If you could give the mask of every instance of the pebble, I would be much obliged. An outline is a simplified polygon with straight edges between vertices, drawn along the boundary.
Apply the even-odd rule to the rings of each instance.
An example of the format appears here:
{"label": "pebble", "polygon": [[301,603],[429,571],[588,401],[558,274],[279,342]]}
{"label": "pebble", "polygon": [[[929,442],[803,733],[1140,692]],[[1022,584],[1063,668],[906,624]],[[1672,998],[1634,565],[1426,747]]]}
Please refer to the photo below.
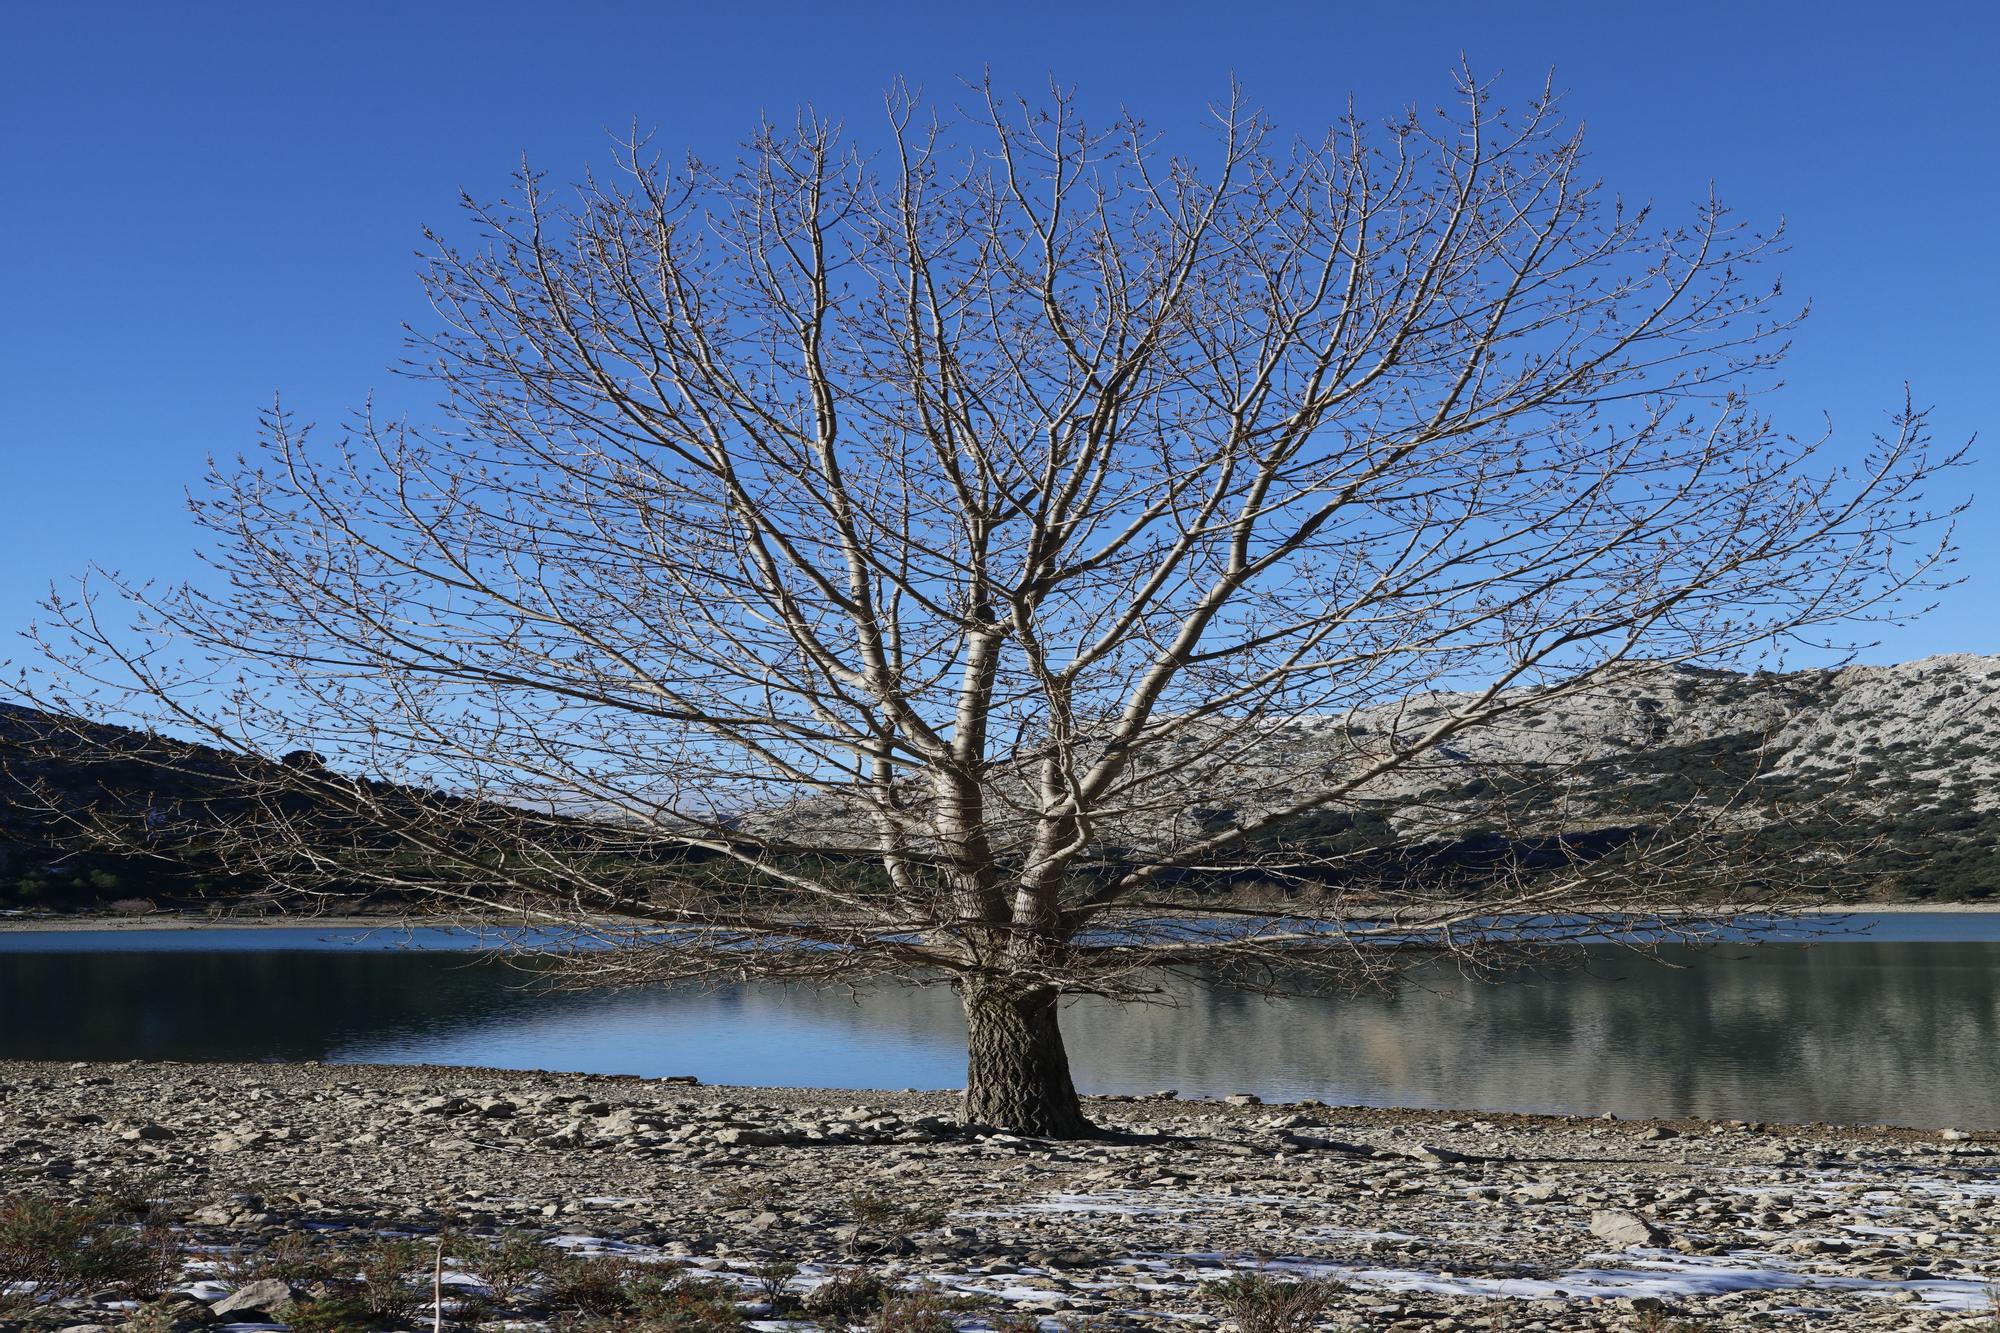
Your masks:
{"label": "pebble", "polygon": [[[395,1227],[423,1234],[453,1212],[456,1227],[525,1226],[592,1244],[614,1240],[726,1269],[780,1256],[827,1267],[863,1261],[896,1281],[933,1275],[1009,1295],[1018,1310],[1128,1328],[1215,1328],[1231,1316],[1202,1286],[1220,1275],[1304,1261],[1343,1278],[1329,1326],[1629,1332],[1640,1313],[1730,1328],[1752,1315],[1787,1326],[1808,1307],[1813,1329],[1923,1330],[1967,1326],[1972,1312],[1939,1308],[1931,1283],[1974,1292],[2000,1276],[2000,1163],[1977,1136],[1870,1129],[1631,1122],[1276,1104],[1246,1093],[1217,1102],[1160,1097],[1092,1101],[1090,1112],[1122,1137],[1063,1144],[958,1124],[956,1095],[708,1087],[651,1080],[464,1069],[143,1064],[58,1066],[0,1062],[0,1193],[30,1188],[78,1198],[116,1180],[168,1178],[185,1199],[192,1238],[204,1245],[262,1244],[292,1228]],[[1884,1286],[1688,1292],[1656,1310],[1578,1276],[1630,1246],[1677,1253],[1695,1264]],[[874,1234],[856,1218],[857,1194],[910,1210],[909,1234]],[[267,1316],[279,1293],[245,1290],[215,1301]],[[1534,1300],[1477,1294],[1522,1278],[1545,1284]],[[1366,1274],[1394,1275],[1446,1289],[1402,1292]],[[121,1322],[123,1312],[78,1308],[75,1321]],[[174,1326],[218,1317],[199,1301]],[[1609,1267],[1658,1264],[1650,1254]],[[150,1118],[171,1107],[171,1129]]]}

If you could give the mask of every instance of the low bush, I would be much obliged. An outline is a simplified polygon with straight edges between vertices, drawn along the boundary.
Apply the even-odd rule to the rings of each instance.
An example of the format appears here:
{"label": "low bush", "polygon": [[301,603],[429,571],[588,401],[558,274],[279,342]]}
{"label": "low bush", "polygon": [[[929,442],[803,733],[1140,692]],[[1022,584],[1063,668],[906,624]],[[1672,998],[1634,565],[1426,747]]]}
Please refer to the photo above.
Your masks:
{"label": "low bush", "polygon": [[735,1302],[734,1290],[715,1280],[679,1277],[655,1282],[643,1282],[634,1288],[631,1315],[620,1327],[633,1333],[741,1333],[746,1324]]}
{"label": "low bush", "polygon": [[293,1333],[367,1333],[381,1326],[379,1317],[369,1309],[367,1302],[350,1295],[330,1295],[324,1297],[294,1302],[282,1312],[282,1320]]}
{"label": "low bush", "polygon": [[789,1260],[773,1260],[758,1267],[754,1274],[772,1318],[781,1318],[799,1303],[796,1295],[789,1286],[800,1270],[799,1264]]}
{"label": "low bush", "polygon": [[373,1238],[353,1248],[340,1248],[311,1236],[290,1234],[239,1261],[241,1280],[274,1278],[307,1288],[309,1294],[294,1301],[282,1313],[283,1321],[296,1333],[356,1333],[360,1331],[411,1327],[430,1307],[429,1273],[431,1253],[426,1245],[409,1238]]}
{"label": "low bush", "polygon": [[987,1321],[994,1333],[1042,1333],[1042,1316],[1026,1312],[1004,1311],[990,1315]]}
{"label": "low bush", "polygon": [[354,1257],[356,1276],[349,1294],[379,1327],[405,1325],[415,1314],[420,1306],[428,1304],[427,1292],[421,1291],[414,1280],[421,1269],[428,1269],[428,1257],[413,1239],[385,1238],[372,1241],[362,1247]]}
{"label": "low bush", "polygon": [[912,1236],[942,1225],[945,1213],[936,1207],[906,1205],[886,1196],[865,1192],[851,1195],[848,1208],[852,1221],[845,1243],[848,1253],[854,1257],[913,1249]]}
{"label": "low bush", "polygon": [[498,1308],[513,1309],[560,1253],[529,1231],[509,1228],[492,1237],[458,1236],[449,1243],[448,1253],[483,1284],[487,1301]]}
{"label": "low bush", "polygon": [[1202,1294],[1220,1304],[1242,1333],[1305,1333],[1316,1325],[1336,1295],[1345,1289],[1339,1283],[1320,1279],[1284,1280],[1260,1273],[1243,1273],[1203,1285]]}
{"label": "low bush", "polygon": [[244,1250],[231,1256],[218,1266],[235,1285],[274,1278],[295,1286],[336,1279],[343,1271],[337,1249],[313,1233],[288,1232],[262,1248]]}
{"label": "low bush", "polygon": [[1713,1325],[1674,1318],[1669,1315],[1663,1306],[1648,1306],[1637,1309],[1632,1333],[1715,1333]]}
{"label": "low bush", "polygon": [[842,1327],[866,1321],[880,1310],[889,1292],[887,1284],[871,1272],[858,1267],[838,1270],[805,1295],[801,1304],[806,1314],[824,1324]]}
{"label": "low bush", "polygon": [[560,1251],[549,1257],[544,1270],[543,1297],[547,1305],[559,1311],[595,1320],[625,1314],[633,1307],[635,1295],[642,1291],[646,1275],[633,1262],[616,1255],[580,1255]]}
{"label": "low bush", "polygon": [[125,1202],[69,1203],[25,1195],[0,1199],[0,1309],[19,1310],[48,1305],[107,1290],[142,1299],[162,1291],[178,1270],[178,1254],[165,1227],[157,1223],[134,1224]]}
{"label": "low bush", "polygon": [[927,1284],[908,1291],[890,1291],[883,1298],[871,1327],[875,1333],[956,1333],[955,1315],[985,1308],[991,1302],[983,1298],[949,1292],[933,1284]]}

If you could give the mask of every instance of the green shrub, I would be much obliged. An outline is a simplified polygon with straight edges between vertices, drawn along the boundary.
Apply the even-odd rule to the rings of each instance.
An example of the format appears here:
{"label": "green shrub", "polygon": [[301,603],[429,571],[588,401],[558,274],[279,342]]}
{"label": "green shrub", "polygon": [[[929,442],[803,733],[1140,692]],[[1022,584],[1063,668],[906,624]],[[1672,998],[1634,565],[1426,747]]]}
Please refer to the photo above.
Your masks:
{"label": "green shrub", "polygon": [[242,1251],[223,1265],[225,1273],[238,1285],[265,1279],[281,1280],[296,1286],[335,1279],[341,1275],[342,1270],[337,1249],[312,1233],[287,1232],[264,1247]]}
{"label": "green shrub", "polygon": [[352,1295],[377,1326],[406,1323],[425,1302],[412,1280],[420,1267],[427,1267],[425,1256],[416,1241],[401,1238],[373,1240],[363,1246],[356,1257],[357,1280],[353,1284]]}
{"label": "green shrub", "polygon": [[164,1226],[133,1226],[120,1203],[71,1204],[33,1196],[18,1196],[0,1200],[0,1309],[23,1309],[72,1299],[107,1289],[142,1298],[159,1293],[177,1269],[177,1252]]}
{"label": "green shrub", "polygon": [[890,1291],[884,1296],[871,1328],[877,1333],[955,1333],[956,1325],[953,1315],[983,1308],[990,1303],[988,1299],[949,1292],[934,1284],[926,1284],[909,1291]]}
{"label": "green shrub", "polygon": [[632,1318],[623,1326],[637,1333],[738,1333],[746,1326],[735,1302],[734,1290],[715,1280],[682,1277],[663,1281],[643,1281],[632,1286]]}
{"label": "green shrub", "polygon": [[1636,1308],[1632,1333],[1714,1333],[1714,1326],[1689,1320],[1674,1319],[1669,1316],[1663,1305],[1650,1305]]}
{"label": "green shrub", "polygon": [[1305,1333],[1316,1324],[1336,1295],[1345,1289],[1339,1283],[1318,1279],[1284,1280],[1259,1273],[1243,1273],[1203,1285],[1202,1294],[1219,1303],[1243,1333]]}
{"label": "green shrub", "polygon": [[852,1223],[846,1242],[847,1252],[854,1257],[912,1248],[912,1235],[940,1226],[945,1218],[942,1210],[931,1206],[905,1205],[884,1195],[862,1192],[850,1196],[849,1207]]}
{"label": "green shrub", "polygon": [[[1003,1311],[989,1315],[987,1321],[994,1333],[1042,1333],[1042,1316],[1027,1312]],[[1073,1326],[1065,1322],[1065,1330]]]}
{"label": "green shrub", "polygon": [[512,1308],[560,1253],[526,1230],[508,1229],[491,1238],[460,1236],[450,1243],[448,1252],[485,1285],[487,1299],[497,1307]]}
{"label": "green shrub", "polygon": [[772,1318],[781,1318],[798,1303],[796,1295],[789,1288],[801,1268],[798,1263],[790,1260],[774,1260],[761,1265],[753,1272]]}
{"label": "green shrub", "polygon": [[882,1279],[863,1268],[839,1269],[805,1295],[801,1305],[808,1315],[824,1323],[840,1326],[862,1322],[880,1310],[890,1291]]}
{"label": "green shrub", "polygon": [[140,1223],[165,1224],[175,1219],[179,1210],[170,1187],[170,1178],[164,1173],[155,1172],[146,1174],[111,1176],[98,1189],[97,1202],[110,1216],[118,1220]]}
{"label": "green shrub", "polygon": [[550,1306],[562,1312],[598,1319],[627,1313],[634,1304],[634,1288],[645,1279],[637,1265],[618,1255],[580,1255],[558,1251],[545,1267],[544,1298]]}
{"label": "green shrub", "polygon": [[430,1306],[429,1276],[434,1255],[427,1244],[406,1237],[374,1238],[347,1250],[310,1236],[292,1234],[242,1258],[239,1264],[242,1279],[274,1278],[294,1284],[311,1284],[314,1295],[293,1301],[281,1316],[296,1333],[350,1333],[361,1330],[410,1327]]}
{"label": "green shrub", "polygon": [[732,1288],[715,1280],[685,1277],[656,1265],[630,1265],[626,1280],[618,1286],[619,1297],[608,1297],[609,1287],[594,1282],[592,1308],[577,1305],[551,1322],[560,1333],[744,1333],[746,1325],[736,1305]]}
{"label": "green shrub", "polygon": [[379,1317],[369,1307],[367,1302],[353,1295],[332,1295],[326,1297],[294,1302],[283,1311],[281,1317],[292,1333],[366,1333],[380,1326]]}

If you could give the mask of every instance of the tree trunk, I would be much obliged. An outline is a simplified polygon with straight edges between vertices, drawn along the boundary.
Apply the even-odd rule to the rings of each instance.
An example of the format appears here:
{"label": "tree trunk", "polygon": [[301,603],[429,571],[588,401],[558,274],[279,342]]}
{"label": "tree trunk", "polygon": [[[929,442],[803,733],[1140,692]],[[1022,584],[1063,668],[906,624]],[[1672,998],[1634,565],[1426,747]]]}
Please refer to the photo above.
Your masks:
{"label": "tree trunk", "polygon": [[1057,1015],[1058,992],[1049,988],[1017,989],[1001,986],[968,984],[961,989],[968,1027],[968,1066],[965,1119],[1037,1137],[1084,1138],[1098,1132],[1084,1116],[1071,1076]]}

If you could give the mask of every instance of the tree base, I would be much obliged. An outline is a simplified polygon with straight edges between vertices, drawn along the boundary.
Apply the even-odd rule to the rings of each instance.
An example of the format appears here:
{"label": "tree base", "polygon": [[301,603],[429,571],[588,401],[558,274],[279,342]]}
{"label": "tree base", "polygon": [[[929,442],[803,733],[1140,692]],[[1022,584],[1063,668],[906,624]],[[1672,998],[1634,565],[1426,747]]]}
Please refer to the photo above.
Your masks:
{"label": "tree base", "polygon": [[1098,1130],[1084,1115],[1072,1081],[1057,1014],[1058,992],[1051,989],[1022,990],[970,985],[962,988],[968,1031],[968,1067],[965,1115],[968,1122],[989,1125],[1030,1136],[1068,1139],[1094,1137]]}

